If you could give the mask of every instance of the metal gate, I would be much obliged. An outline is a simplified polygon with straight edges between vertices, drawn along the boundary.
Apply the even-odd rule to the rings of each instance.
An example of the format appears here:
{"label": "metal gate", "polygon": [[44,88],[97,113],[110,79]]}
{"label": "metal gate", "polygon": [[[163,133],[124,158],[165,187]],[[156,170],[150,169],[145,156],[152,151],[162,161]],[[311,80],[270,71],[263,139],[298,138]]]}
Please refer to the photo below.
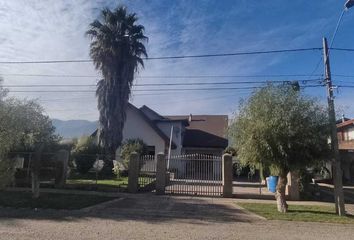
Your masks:
{"label": "metal gate", "polygon": [[166,160],[168,173],[167,180],[166,193],[171,194],[191,195],[206,196],[222,196],[222,161],[221,157],[215,156],[196,154],[191,155],[173,156]]}
{"label": "metal gate", "polygon": [[155,190],[156,182],[156,160],[154,155],[144,155],[139,158],[139,164],[140,168],[138,182],[139,187],[139,191],[151,191]]}

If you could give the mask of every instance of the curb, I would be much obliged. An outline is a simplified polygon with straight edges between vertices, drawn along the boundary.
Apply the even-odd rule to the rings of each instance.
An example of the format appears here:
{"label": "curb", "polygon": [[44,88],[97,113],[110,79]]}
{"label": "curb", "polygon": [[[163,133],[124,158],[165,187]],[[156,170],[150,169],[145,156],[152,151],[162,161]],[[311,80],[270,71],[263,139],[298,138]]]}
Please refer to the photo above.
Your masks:
{"label": "curb", "polygon": [[119,199],[115,199],[101,203],[95,205],[80,209],[78,209],[78,211],[83,213],[87,213],[95,211],[103,210],[104,209],[109,205],[113,203],[119,202],[125,199],[126,198],[117,198]]}
{"label": "curb", "polygon": [[246,209],[239,205],[238,204],[237,202],[233,203],[236,204],[238,207],[240,209],[251,216],[259,219],[262,220],[268,221],[269,220],[264,217],[254,213]]}

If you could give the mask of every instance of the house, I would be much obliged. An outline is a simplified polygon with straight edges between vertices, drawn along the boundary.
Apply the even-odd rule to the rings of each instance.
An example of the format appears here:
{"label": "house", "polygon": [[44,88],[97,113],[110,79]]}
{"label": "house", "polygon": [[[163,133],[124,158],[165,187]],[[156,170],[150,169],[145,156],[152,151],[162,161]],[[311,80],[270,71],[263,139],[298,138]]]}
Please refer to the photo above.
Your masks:
{"label": "house", "polygon": [[[138,138],[144,141],[148,148],[148,155],[155,155],[160,152],[168,154],[170,145],[171,145],[171,155],[194,154],[204,154],[216,156],[221,156],[224,150],[228,145],[228,140],[226,135],[228,124],[228,115],[195,115],[163,116],[153,110],[145,105],[139,108],[129,103],[126,114],[126,121],[123,130],[123,140]],[[172,142],[169,141],[172,134]]]}
{"label": "house", "polygon": [[[140,109],[131,104],[129,104],[125,126],[123,130],[123,139],[136,138],[140,138],[149,146],[152,151],[155,147],[155,154],[161,152],[168,153],[170,142],[170,137],[172,132],[171,155],[192,154],[197,153],[221,156],[223,151],[228,145],[228,141],[226,135],[228,124],[228,115],[198,115],[162,116],[150,108],[144,105]],[[155,136],[153,142],[151,136]]]}
{"label": "house", "polygon": [[339,147],[341,161],[343,172],[343,178],[347,181],[354,181],[354,119],[350,119],[350,120],[343,118],[342,121],[337,123],[337,132]]}

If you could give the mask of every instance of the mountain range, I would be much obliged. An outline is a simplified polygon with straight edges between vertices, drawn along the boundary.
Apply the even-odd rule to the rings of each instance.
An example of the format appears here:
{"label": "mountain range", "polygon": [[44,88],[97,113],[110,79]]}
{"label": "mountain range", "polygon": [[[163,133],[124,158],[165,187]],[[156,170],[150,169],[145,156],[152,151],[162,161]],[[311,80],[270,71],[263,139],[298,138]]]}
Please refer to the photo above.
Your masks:
{"label": "mountain range", "polygon": [[67,138],[72,138],[90,135],[96,130],[98,125],[98,121],[77,120],[66,120],[52,119],[53,127],[54,125],[56,129],[56,133],[63,137],[64,139]]}

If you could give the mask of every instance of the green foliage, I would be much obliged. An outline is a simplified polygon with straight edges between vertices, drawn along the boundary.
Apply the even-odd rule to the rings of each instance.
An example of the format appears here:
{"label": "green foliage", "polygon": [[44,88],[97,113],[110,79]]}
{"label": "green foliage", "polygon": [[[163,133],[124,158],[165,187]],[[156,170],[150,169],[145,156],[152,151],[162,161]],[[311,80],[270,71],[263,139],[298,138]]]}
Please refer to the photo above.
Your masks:
{"label": "green foliage", "polygon": [[72,151],[72,155],[75,163],[76,164],[76,168],[79,173],[84,174],[88,172],[93,166],[97,158],[97,154],[101,153],[100,152],[100,148],[93,137],[89,137],[85,136],[86,137],[81,137],[77,142],[75,146]]}
{"label": "green foliage", "polygon": [[113,170],[112,168],[113,172],[117,178],[118,179],[122,178],[121,177],[121,169],[119,165],[120,164],[116,164],[115,166],[114,164]]}
{"label": "green foliage", "polygon": [[55,129],[52,124],[52,123],[48,116],[44,114],[44,110],[37,102],[29,100],[20,100],[12,98],[4,98],[7,92],[0,87],[0,176],[1,180],[0,180],[2,187],[10,183],[14,175],[14,161],[8,157],[9,151],[33,151],[36,145],[40,143],[51,144],[58,141],[60,138],[54,134]]}
{"label": "green foliage", "polygon": [[235,118],[229,129],[229,133],[235,149],[237,149],[238,159],[242,162],[250,165],[256,167],[260,164],[273,174],[278,173],[287,173],[288,171],[300,169],[311,165],[317,161],[328,157],[329,152],[328,139],[329,133],[325,108],[318,104],[315,100],[303,95],[292,86],[286,85],[275,86],[270,84],[257,91],[246,101],[241,104],[239,114]]}
{"label": "green foliage", "polygon": [[120,151],[120,157],[123,161],[124,166],[128,169],[129,167],[129,158],[131,154],[131,153],[135,152],[139,154],[140,155],[144,155],[144,154],[146,151],[147,145],[140,139],[127,139],[127,140],[123,142]]}
{"label": "green foliage", "polygon": [[13,181],[15,173],[14,164],[12,160],[5,158],[1,158],[0,161],[0,189],[4,189],[10,183]]}
{"label": "green foliage", "polygon": [[8,99],[6,103],[8,111],[7,113],[10,118],[14,121],[12,125],[6,126],[8,131],[12,134],[16,134],[16,151],[33,151],[38,143],[44,143],[45,145],[49,145],[58,142],[61,138],[55,134],[55,128],[52,124],[52,122],[48,116],[44,114],[44,110],[36,101],[28,100],[21,101],[16,99]]}
{"label": "green foliage", "polygon": [[228,146],[224,151],[224,153],[232,155],[233,157],[236,156],[237,156],[237,152],[236,149],[232,148],[234,147]]}
{"label": "green foliage", "polygon": [[244,167],[238,160],[237,162],[233,163],[233,170],[234,176],[235,174],[238,178],[242,173],[242,171]]}
{"label": "green foliage", "polygon": [[310,186],[310,184],[312,181],[313,176],[309,171],[305,169],[301,169],[299,172],[299,190],[301,199],[306,200],[311,200],[311,198],[313,194],[313,190]]}
{"label": "green foliage", "polygon": [[295,221],[308,222],[325,222],[329,223],[354,224],[354,218],[352,215],[344,216],[345,217],[336,215],[335,210],[332,206],[300,205],[293,205],[289,206],[289,210],[286,215],[278,212],[275,205],[271,204],[263,203],[237,203],[242,207],[252,212],[264,217],[269,220]]}

